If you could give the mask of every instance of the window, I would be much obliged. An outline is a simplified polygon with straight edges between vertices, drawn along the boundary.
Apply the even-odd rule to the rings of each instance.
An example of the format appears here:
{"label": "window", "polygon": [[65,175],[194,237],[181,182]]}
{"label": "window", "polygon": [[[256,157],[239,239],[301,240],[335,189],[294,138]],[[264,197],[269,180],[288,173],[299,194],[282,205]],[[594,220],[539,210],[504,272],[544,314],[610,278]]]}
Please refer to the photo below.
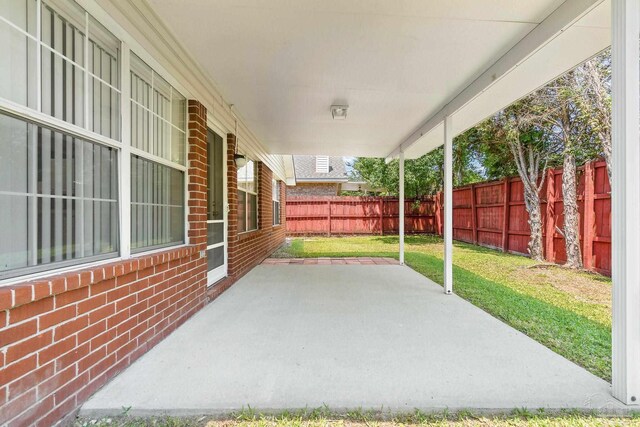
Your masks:
{"label": "window", "polygon": [[183,243],[184,239],[184,176],[181,171],[156,163],[139,156],[133,155],[131,161],[131,180],[132,184],[131,193],[131,246],[133,253],[144,249],[154,248]]}
{"label": "window", "polygon": [[133,147],[153,156],[161,158],[180,165],[185,165],[186,161],[185,151],[186,139],[186,99],[139,58],[135,54],[131,54],[131,143]]}
{"label": "window", "polygon": [[[85,261],[117,256],[119,248],[118,144],[121,139],[120,122],[120,41],[72,1],[13,0],[0,2],[0,54],[4,60],[0,71],[0,98],[26,107],[59,120],[61,124],[54,129],[43,125],[36,114],[0,115],[0,279]],[[100,135],[114,141],[111,145],[96,141],[91,134]],[[83,129],[67,132],[68,123]]]}
{"label": "window", "polygon": [[[131,247],[136,251],[182,243],[185,237],[186,98],[137,56],[126,49],[116,37],[73,0],[0,0],[0,205],[0,279],[78,263],[129,254],[129,245],[122,245],[122,201],[119,189],[123,183],[131,188],[131,217],[124,220],[131,233]],[[130,175],[121,175],[122,137],[123,119],[131,130],[131,156],[122,159],[131,169]],[[122,101],[131,104],[131,116],[122,118]],[[123,88],[122,71],[129,73],[131,81]],[[123,63],[131,64],[130,70],[123,70]]]}
{"label": "window", "polygon": [[238,169],[238,233],[254,230],[258,229],[257,200],[257,186],[255,170],[256,166],[254,161],[249,160],[246,165]]}
{"label": "window", "polygon": [[131,170],[131,247],[133,252],[177,244],[184,242],[184,185],[186,134],[186,99],[139,58],[135,54],[131,54],[131,143],[132,147]]}
{"label": "window", "polygon": [[280,182],[274,179],[272,182],[272,203],[273,221],[273,225],[281,225],[280,216],[280,197],[281,199],[280,190]]}
{"label": "window", "polygon": [[0,279],[51,268],[52,264],[67,265],[93,259],[100,259],[117,255],[119,231],[118,226],[118,169],[116,149],[69,136],[53,130],[4,115],[0,115],[0,222],[2,226],[0,242]]}

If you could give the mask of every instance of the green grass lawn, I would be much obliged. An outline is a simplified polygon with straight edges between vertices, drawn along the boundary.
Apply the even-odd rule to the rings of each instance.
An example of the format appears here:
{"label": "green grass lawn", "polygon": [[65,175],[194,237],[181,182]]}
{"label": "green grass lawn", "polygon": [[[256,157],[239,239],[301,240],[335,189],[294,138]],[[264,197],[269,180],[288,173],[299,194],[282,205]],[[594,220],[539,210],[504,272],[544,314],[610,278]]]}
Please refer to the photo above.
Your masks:
{"label": "green grass lawn", "polygon": [[[598,376],[609,381],[611,376],[611,282],[609,278],[590,273],[570,270],[553,265],[536,263],[528,258],[457,242],[454,246],[453,272],[455,293]],[[325,257],[370,256],[398,257],[398,236],[365,236],[363,237],[301,238],[293,239],[290,245],[282,247],[273,255],[279,257]],[[405,261],[410,267],[439,284],[443,283],[443,243],[441,238],[430,236],[407,236],[405,242]]]}
{"label": "green grass lawn", "polygon": [[516,410],[509,414],[498,416],[477,416],[470,412],[427,414],[416,411],[407,414],[385,415],[356,410],[343,414],[331,414],[327,408],[319,408],[298,413],[291,412],[274,415],[263,415],[246,410],[225,420],[213,419],[209,417],[150,417],[138,418],[125,416],[97,419],[80,419],[75,423],[75,427],[141,427],[154,426],[177,427],[424,427],[430,426],[449,427],[485,427],[489,426],[506,427],[520,426],[525,427],[567,427],[590,426],[640,426],[640,420],[636,416],[622,417],[608,417],[595,414],[584,414],[568,412],[552,415],[541,412],[529,412],[525,410]]}

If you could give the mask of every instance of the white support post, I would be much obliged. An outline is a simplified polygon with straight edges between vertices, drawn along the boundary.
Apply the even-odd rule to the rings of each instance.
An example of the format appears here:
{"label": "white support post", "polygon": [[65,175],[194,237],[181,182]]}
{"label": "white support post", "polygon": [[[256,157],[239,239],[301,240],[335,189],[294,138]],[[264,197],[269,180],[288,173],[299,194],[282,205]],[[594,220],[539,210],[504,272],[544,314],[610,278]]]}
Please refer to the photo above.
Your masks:
{"label": "white support post", "polygon": [[445,294],[451,294],[453,286],[452,261],[453,252],[452,243],[453,238],[452,215],[453,211],[452,206],[453,174],[452,175],[453,159],[453,154],[452,150],[453,138],[452,120],[451,116],[446,116],[444,122],[444,216],[444,288]]}
{"label": "white support post", "polygon": [[130,258],[131,254],[131,156],[131,104],[130,67],[130,51],[128,46],[123,43],[121,51],[121,59],[122,63],[121,70],[121,110],[122,148],[120,151],[120,162],[119,166],[120,172],[119,178],[120,188],[120,241],[120,254],[123,259]]}
{"label": "white support post", "polygon": [[405,216],[405,210],[404,206],[405,202],[404,187],[404,152],[400,150],[399,159],[399,261],[401,265],[404,265],[404,254]]}
{"label": "white support post", "polygon": [[640,88],[639,45],[640,25],[640,0],[612,0],[612,120],[612,264],[613,298],[612,312],[612,390],[614,397],[626,404],[634,405],[639,403],[640,395],[640,261],[640,246],[640,223],[637,216],[640,211],[640,102],[639,98]]}

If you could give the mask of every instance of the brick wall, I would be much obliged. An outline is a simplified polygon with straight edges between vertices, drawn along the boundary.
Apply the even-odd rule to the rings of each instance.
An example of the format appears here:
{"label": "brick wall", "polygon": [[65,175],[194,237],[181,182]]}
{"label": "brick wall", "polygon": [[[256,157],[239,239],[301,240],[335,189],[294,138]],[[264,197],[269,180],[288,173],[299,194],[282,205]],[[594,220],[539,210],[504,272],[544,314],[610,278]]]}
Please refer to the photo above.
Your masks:
{"label": "brick wall", "polygon": [[299,183],[295,186],[291,186],[287,187],[287,197],[318,196],[335,196],[339,194],[340,190],[340,184],[336,184],[326,183],[322,184],[308,183]]}
{"label": "brick wall", "polygon": [[280,213],[281,225],[272,226],[272,181],[273,175],[271,170],[261,162],[257,162],[258,194],[258,217],[259,225],[258,230],[251,231],[239,234],[237,228],[237,170],[234,160],[234,155],[236,151],[236,137],[232,134],[227,134],[227,177],[229,210],[228,217],[228,276],[212,286],[208,293],[210,298],[215,298],[251,269],[260,263],[284,242],[286,225],[285,212],[285,203],[287,187],[280,181],[281,195]]}
{"label": "brick wall", "polygon": [[189,164],[188,175],[189,197],[188,232],[190,245],[124,261],[118,261],[92,268],[87,268],[38,280],[0,288],[0,424],[48,426],[75,411],[90,395],[174,330],[206,303],[206,258],[199,256],[206,246],[206,109],[196,101],[189,101]]}

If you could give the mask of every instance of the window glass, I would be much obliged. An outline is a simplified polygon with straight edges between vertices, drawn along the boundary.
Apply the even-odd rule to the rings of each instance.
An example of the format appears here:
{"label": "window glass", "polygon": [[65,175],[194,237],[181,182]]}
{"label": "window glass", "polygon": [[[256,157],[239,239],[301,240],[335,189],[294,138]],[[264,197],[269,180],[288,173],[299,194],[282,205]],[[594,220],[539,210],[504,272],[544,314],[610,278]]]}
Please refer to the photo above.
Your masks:
{"label": "window glass", "polygon": [[148,153],[181,165],[186,165],[186,130],[185,126],[186,104],[186,99],[174,88],[154,71],[135,54],[131,54],[131,136],[132,146]]}
{"label": "window glass", "polygon": [[0,0],[0,16],[19,28],[14,27],[3,20],[0,20],[0,56],[2,60],[2,66],[0,66],[0,97],[31,108],[37,108],[37,74],[36,61],[37,43],[27,35],[36,36],[36,0]]}
{"label": "window glass", "polygon": [[99,23],[92,18],[89,21],[89,51],[88,63],[89,69],[89,103],[92,113],[88,118],[88,126],[90,130],[113,139],[120,140],[120,71],[119,67],[120,55],[120,41]]}
{"label": "window glass", "polygon": [[178,170],[134,155],[131,160],[131,227],[132,251],[137,251],[183,243],[184,239],[184,173]]}
{"label": "window glass", "polygon": [[62,266],[93,258],[101,258],[118,255],[118,176],[117,153],[115,149],[90,142],[0,114],[0,175],[0,222],[3,232],[0,242],[0,278],[41,270],[53,264]]}
{"label": "window glass", "polygon": [[238,168],[238,232],[242,232],[254,230],[258,228],[257,196],[256,170],[256,163],[249,159],[244,167]]}

